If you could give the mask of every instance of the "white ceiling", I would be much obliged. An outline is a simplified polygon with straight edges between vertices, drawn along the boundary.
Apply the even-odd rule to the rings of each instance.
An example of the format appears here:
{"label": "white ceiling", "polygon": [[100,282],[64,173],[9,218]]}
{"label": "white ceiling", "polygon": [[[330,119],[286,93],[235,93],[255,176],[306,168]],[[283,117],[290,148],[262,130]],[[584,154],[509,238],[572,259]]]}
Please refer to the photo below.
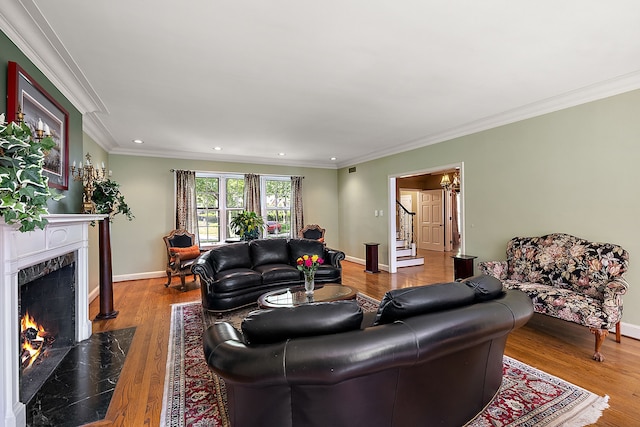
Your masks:
{"label": "white ceiling", "polygon": [[[0,27],[84,115],[84,130],[110,153],[334,168],[342,167],[634,89],[640,88],[640,0],[565,0],[561,1],[465,0],[452,1],[392,0],[181,0],[2,0]],[[145,141],[141,146],[131,143],[136,137]]]}

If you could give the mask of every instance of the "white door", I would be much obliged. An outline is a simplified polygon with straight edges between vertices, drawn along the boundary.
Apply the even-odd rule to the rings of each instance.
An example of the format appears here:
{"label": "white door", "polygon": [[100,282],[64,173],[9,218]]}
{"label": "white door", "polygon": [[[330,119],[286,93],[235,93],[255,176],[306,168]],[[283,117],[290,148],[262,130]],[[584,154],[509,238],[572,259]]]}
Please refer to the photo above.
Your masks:
{"label": "white door", "polygon": [[418,231],[418,247],[422,249],[438,251],[444,251],[444,226],[443,203],[443,190],[429,190],[420,192],[420,200],[419,207],[420,215]]}

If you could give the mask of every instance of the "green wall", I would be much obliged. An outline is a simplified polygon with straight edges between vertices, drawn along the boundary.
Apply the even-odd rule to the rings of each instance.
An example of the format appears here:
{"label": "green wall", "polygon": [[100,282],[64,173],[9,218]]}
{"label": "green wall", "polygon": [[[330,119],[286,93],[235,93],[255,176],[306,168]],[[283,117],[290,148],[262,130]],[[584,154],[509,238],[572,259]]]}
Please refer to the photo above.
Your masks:
{"label": "green wall", "polygon": [[[7,94],[7,82],[8,62],[12,61],[17,63],[57,101],[69,112],[69,154],[71,163],[74,158],[80,158],[82,154],[83,135],[82,130],[82,115],[59,91],[4,34],[0,30],[0,113],[6,112]],[[50,213],[76,213],[80,212],[82,200],[82,186],[69,179],[69,191],[62,191],[65,197],[59,201],[50,203],[48,207]],[[7,120],[16,119],[7,117]]]}
{"label": "green wall", "polygon": [[464,234],[467,254],[477,255],[479,260],[504,260],[507,240],[515,236],[533,236],[555,232],[562,232],[593,240],[619,244],[630,252],[630,268],[626,276],[631,288],[624,299],[625,305],[624,322],[640,325],[640,270],[634,256],[640,252],[640,202],[635,187],[640,180],[640,169],[637,165],[640,155],[640,119],[640,90],[627,93],[415,150],[356,165],[356,173],[349,174],[347,168],[338,171],[340,240],[338,246],[349,255],[364,258],[362,242],[375,241],[383,243],[380,247],[380,261],[388,262],[388,218],[373,217],[373,210],[385,207],[388,203],[388,177],[412,171],[426,170],[464,161]]}
{"label": "green wall", "polygon": [[180,169],[200,171],[268,174],[290,176],[304,176],[303,187],[303,201],[305,217],[305,223],[317,223],[326,229],[326,241],[329,246],[337,244],[339,239],[339,225],[337,217],[337,178],[335,170],[202,161],[116,155],[110,155],[108,163],[113,172],[113,179],[120,184],[120,188],[135,217],[132,222],[120,215],[115,217],[111,229],[113,272],[116,280],[127,278],[152,277],[159,272],[164,272],[166,265],[166,252],[162,237],[170,232],[175,226],[174,208],[175,200],[174,175],[170,169]]}

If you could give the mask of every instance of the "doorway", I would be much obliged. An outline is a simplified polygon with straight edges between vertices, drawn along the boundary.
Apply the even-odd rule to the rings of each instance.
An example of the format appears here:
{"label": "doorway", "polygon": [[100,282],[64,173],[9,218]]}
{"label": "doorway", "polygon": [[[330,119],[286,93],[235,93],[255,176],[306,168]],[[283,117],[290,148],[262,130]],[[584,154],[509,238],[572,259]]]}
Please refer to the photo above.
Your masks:
{"label": "doorway", "polygon": [[[423,250],[446,251],[464,251],[464,163],[461,162],[418,171],[407,172],[395,175],[389,177],[389,212],[396,212],[396,202],[400,197],[400,183],[405,188],[412,188],[416,195],[416,240],[418,248],[423,245]],[[389,256],[389,273],[397,273],[396,243],[398,226],[396,215],[389,215],[389,234],[388,238]],[[440,185],[441,178],[447,173],[451,176],[453,172],[457,172],[459,179],[459,184],[456,192],[446,191]],[[425,195],[424,206],[421,206]]]}

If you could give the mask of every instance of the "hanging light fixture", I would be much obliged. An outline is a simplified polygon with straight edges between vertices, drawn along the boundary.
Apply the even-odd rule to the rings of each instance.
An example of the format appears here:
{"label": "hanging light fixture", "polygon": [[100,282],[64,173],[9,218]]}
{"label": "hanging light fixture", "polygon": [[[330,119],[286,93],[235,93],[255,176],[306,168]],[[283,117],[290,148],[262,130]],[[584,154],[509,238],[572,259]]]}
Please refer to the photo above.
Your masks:
{"label": "hanging light fixture", "polygon": [[445,191],[451,191],[454,193],[460,192],[460,176],[457,170],[453,174],[453,182],[450,178],[448,173],[446,173],[442,176],[440,184]]}

